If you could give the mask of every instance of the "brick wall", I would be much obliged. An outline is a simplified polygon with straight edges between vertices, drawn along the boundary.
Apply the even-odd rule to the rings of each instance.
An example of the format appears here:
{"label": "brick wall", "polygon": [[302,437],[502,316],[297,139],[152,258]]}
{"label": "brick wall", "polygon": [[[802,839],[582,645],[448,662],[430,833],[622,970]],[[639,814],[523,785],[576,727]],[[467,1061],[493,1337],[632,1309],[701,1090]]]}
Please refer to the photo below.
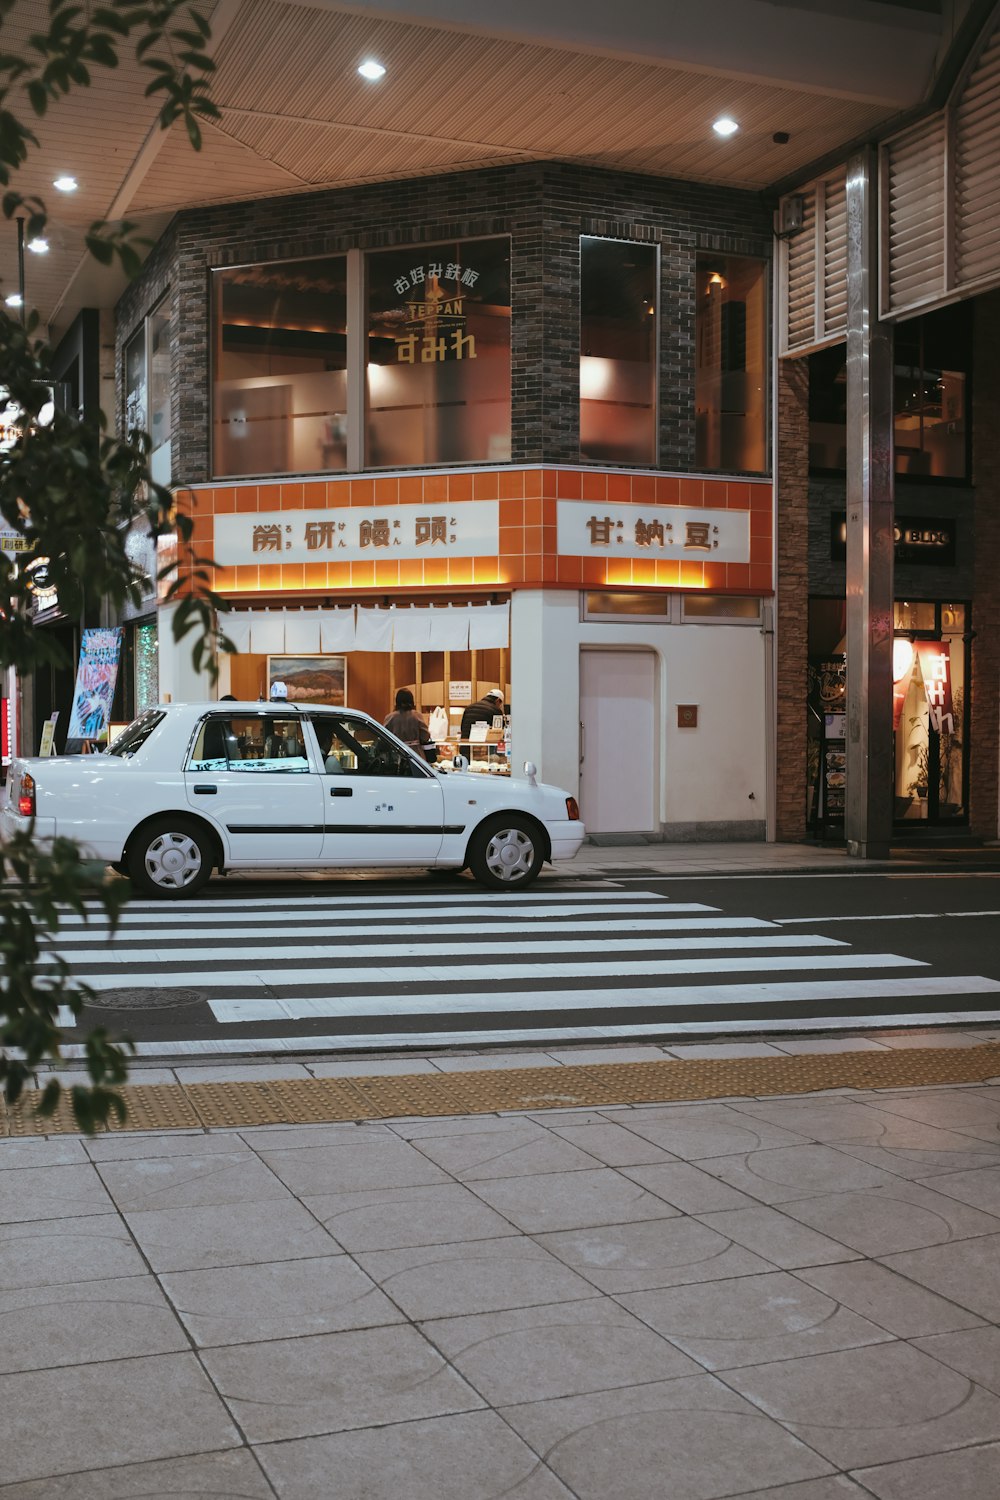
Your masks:
{"label": "brick wall", "polygon": [[994,840],[998,833],[998,739],[1000,735],[1000,587],[996,564],[1000,553],[1000,428],[996,417],[1000,406],[1000,293],[993,293],[976,301],[973,370],[973,476],[975,487],[975,584],[973,614],[969,803],[971,832]]}
{"label": "brick wall", "polygon": [[806,823],[807,641],[809,581],[808,361],[788,359],[779,361],[777,374],[778,432],[776,518],[776,624],[777,646],[776,704],[776,836],[779,841],[798,841],[804,836]]}
{"label": "brick wall", "polygon": [[661,246],[660,469],[685,471],[694,468],[694,260],[698,249],[767,257],[771,242],[770,215],[755,194],[556,164],[528,164],[196,210],[180,214],[118,306],[119,341],[127,337],[169,284],[175,352],[173,404],[175,483],[196,483],[210,478],[209,291],[210,269],[244,263],[341,253],[352,246],[366,249],[499,234],[511,235],[513,462],[578,462],[579,236],[589,234],[639,239]]}

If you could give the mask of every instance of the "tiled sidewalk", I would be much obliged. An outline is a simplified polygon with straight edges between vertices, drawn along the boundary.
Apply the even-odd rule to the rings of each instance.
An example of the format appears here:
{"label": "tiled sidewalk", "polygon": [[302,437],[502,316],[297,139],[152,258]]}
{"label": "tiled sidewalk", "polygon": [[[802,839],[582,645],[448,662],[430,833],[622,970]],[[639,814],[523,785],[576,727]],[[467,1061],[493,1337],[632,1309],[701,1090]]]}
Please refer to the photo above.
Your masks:
{"label": "tiled sidewalk", "polygon": [[868,1091],[348,1124],[0,1141],[0,1497],[21,1500],[122,1500],[126,1497],[226,1496],[238,1500],[705,1500],[732,1495],[764,1500],[991,1500],[1000,1486],[1000,1081],[945,1088]]}

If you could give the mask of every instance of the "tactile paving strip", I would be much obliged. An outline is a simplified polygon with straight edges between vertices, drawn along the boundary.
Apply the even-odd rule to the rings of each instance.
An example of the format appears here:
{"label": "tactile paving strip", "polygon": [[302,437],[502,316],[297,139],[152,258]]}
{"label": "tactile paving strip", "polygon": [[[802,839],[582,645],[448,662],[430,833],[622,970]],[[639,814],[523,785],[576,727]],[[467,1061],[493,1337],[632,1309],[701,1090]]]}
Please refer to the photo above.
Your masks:
{"label": "tactile paving strip", "polygon": [[[127,1112],[125,1124],[111,1129],[137,1131],[233,1127],[443,1116],[806,1093],[835,1089],[890,1089],[981,1082],[1000,1077],[1000,1042],[965,1048],[940,1047],[811,1055],[662,1061],[411,1075],[225,1083],[130,1085],[121,1089]],[[0,1135],[20,1137],[76,1133],[78,1129],[65,1098],[54,1116],[42,1120],[32,1112],[30,1096],[15,1108],[0,1110]]]}

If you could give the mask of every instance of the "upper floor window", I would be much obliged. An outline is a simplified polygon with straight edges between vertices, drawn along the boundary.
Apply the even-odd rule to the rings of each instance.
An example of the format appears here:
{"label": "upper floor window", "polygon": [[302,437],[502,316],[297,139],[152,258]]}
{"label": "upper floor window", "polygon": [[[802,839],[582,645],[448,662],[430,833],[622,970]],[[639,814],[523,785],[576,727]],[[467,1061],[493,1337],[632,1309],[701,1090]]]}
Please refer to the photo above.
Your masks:
{"label": "upper floor window", "polygon": [[222,270],[215,273],[214,474],[243,475],[344,470],[347,466],[347,305],[345,256]]}
{"label": "upper floor window", "polygon": [[[972,317],[970,304],[964,303],[901,323],[895,328],[893,381],[895,472],[900,478],[966,480],[969,475],[968,432],[968,373],[971,368]],[[818,472],[843,472],[846,467],[846,347],[841,344],[810,356],[809,431],[809,467]]]}
{"label": "upper floor window", "polygon": [[510,286],[510,244],[506,238],[425,245],[368,255],[366,466],[395,467],[509,461],[511,455]]}
{"label": "upper floor window", "polygon": [[696,462],[699,469],[744,473],[765,473],[767,465],[767,262],[743,257],[698,253],[696,275],[696,376],[695,380]]}
{"label": "upper floor window", "polygon": [[580,395],[580,458],[607,463],[654,465],[657,458],[656,381],[658,249],[655,245],[585,236],[581,238]]}
{"label": "upper floor window", "polygon": [[125,375],[125,430],[147,432],[151,440],[150,469],[154,480],[167,486],[171,479],[171,358],[169,314],[165,298],[146,318],[126,344],[124,353]]}

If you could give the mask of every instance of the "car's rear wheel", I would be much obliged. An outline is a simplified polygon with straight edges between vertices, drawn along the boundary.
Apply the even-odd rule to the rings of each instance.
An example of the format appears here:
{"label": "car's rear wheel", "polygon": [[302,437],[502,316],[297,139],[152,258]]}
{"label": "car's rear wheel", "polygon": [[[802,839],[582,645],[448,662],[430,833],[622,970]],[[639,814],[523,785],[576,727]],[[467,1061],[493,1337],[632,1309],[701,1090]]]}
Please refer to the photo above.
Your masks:
{"label": "car's rear wheel", "polygon": [[524,888],[537,878],[545,859],[544,837],[540,828],[529,819],[511,815],[501,815],[487,821],[473,836],[468,849],[468,866],[477,882],[488,887],[501,889]]}
{"label": "car's rear wheel", "polygon": [[135,887],[145,895],[171,899],[193,895],[206,884],[212,874],[213,862],[210,842],[203,829],[192,820],[177,816],[158,819],[137,831],[129,842],[126,858],[128,873]]}

